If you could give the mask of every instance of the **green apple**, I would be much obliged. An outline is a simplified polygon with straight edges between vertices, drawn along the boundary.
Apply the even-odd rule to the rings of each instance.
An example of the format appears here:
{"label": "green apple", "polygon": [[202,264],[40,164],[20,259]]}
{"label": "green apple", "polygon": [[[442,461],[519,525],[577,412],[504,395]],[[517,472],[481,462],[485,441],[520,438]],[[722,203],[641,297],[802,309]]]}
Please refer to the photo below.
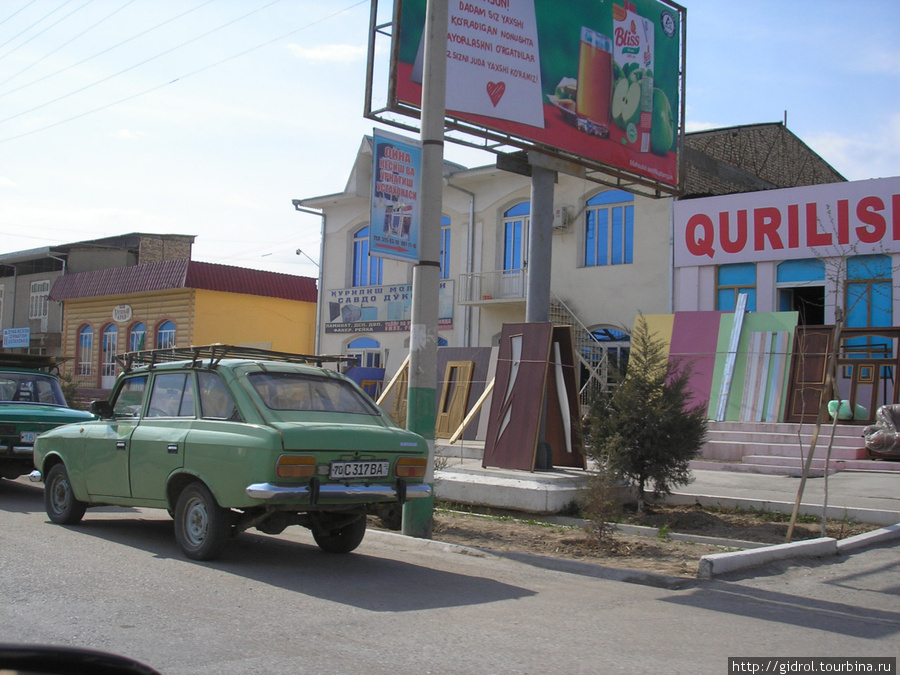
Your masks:
{"label": "green apple", "polygon": [[641,87],[640,82],[629,82],[628,78],[622,78],[616,85],[613,95],[611,110],[614,121],[620,128],[625,129],[629,123],[637,123],[640,117]]}
{"label": "green apple", "polygon": [[669,101],[665,93],[660,88],[655,88],[653,98],[653,110],[651,136],[651,151],[656,154],[664,155],[671,149],[675,136],[676,127]]}
{"label": "green apple", "polygon": [[641,68],[636,68],[631,70],[630,74],[628,76],[629,82],[636,82],[642,79],[644,75],[645,71]]}

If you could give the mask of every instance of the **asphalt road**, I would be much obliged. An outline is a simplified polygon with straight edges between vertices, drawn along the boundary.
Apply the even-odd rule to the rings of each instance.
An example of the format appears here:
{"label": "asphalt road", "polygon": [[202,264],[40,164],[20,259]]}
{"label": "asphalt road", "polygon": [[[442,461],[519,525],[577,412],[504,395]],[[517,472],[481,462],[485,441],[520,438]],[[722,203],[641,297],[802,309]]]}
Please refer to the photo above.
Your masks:
{"label": "asphalt road", "polygon": [[90,510],[79,527],[51,525],[43,511],[42,488],[21,480],[0,482],[0,642],[48,643],[97,649],[130,656],[167,674],[222,673],[478,674],[485,673],[727,673],[729,656],[897,656],[900,652],[900,558],[897,547],[881,547],[829,562],[792,562],[755,570],[749,576],[691,582],[684,589],[663,588],[612,580],[600,569],[566,564],[559,567],[497,557],[389,533],[370,532],[356,553],[340,557],[320,552],[305,529],[291,528],[276,537],[246,532],[234,541],[220,562],[200,563],[184,560],[174,543],[172,522],[163,511],[110,508]]}

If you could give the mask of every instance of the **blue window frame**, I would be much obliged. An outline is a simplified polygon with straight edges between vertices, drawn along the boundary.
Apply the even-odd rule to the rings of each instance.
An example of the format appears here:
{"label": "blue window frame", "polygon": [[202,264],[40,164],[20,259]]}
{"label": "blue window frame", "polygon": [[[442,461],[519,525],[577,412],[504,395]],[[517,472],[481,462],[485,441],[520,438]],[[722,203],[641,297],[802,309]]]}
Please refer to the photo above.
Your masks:
{"label": "blue window frame", "polygon": [[634,233],[634,197],[629,193],[617,190],[611,190],[599,194],[588,200],[586,207],[584,249],[584,266],[594,266],[629,264],[633,263]]}
{"label": "blue window frame", "polygon": [[756,263],[738,263],[736,264],[721,265],[717,267],[717,304],[716,309],[722,311],[735,311],[738,295],[743,292],[748,295],[746,310],[751,311],[756,311]]}
{"label": "blue window frame", "polygon": [[503,258],[503,271],[523,269],[527,261],[528,233],[530,222],[530,202],[523,202],[505,211],[503,218],[504,235]]}
{"label": "blue window frame", "polygon": [[[885,255],[854,256],[847,259],[847,278],[845,298],[845,309],[846,323],[847,327],[884,327],[892,325],[892,269],[890,256]],[[851,356],[860,358],[887,357],[892,355],[892,343],[890,339],[872,336],[847,339],[846,346],[851,348]]]}
{"label": "blue window frame", "polygon": [[157,329],[157,337],[156,348],[161,349],[175,347],[176,345],[176,326],[172,321],[166,320],[159,325]]}
{"label": "blue window frame", "polygon": [[358,358],[358,364],[360,367],[373,368],[381,368],[381,354],[380,343],[372,338],[366,337],[360,337],[350,342],[347,346],[347,356]]}
{"label": "blue window frame", "polygon": [[140,322],[131,327],[129,338],[129,351],[138,351],[146,349],[146,327],[144,323]]}
{"label": "blue window frame", "polygon": [[382,284],[383,264],[382,258],[369,256],[369,227],[365,226],[355,233],[353,240],[353,258],[352,287],[378,285]]}

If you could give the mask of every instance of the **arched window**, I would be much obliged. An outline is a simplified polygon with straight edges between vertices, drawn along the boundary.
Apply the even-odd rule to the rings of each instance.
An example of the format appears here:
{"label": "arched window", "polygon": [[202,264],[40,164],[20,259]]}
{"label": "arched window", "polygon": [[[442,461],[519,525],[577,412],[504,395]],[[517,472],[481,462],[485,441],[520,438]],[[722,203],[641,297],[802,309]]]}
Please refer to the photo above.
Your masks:
{"label": "arched window", "polygon": [[507,210],[503,215],[503,230],[504,234],[503,251],[503,271],[522,270],[527,262],[528,250],[528,232],[530,224],[530,202],[522,202]]}
{"label": "arched window", "polygon": [[138,322],[131,327],[129,338],[129,351],[140,351],[146,349],[146,327],[144,323]]}
{"label": "arched window", "polygon": [[111,387],[116,374],[116,363],[115,356],[117,352],[118,338],[118,327],[114,324],[109,324],[103,330],[102,336],[101,359],[101,386],[105,388]]}
{"label": "arched window", "polygon": [[379,342],[369,337],[360,337],[348,343],[346,350],[347,356],[358,358],[358,367],[381,368],[381,351]]}
{"label": "arched window", "polygon": [[176,344],[176,326],[172,321],[166,320],[158,326],[157,333],[156,348],[161,349],[174,347]]}
{"label": "arched window", "polygon": [[383,263],[382,258],[369,256],[369,227],[365,226],[355,233],[353,239],[352,287],[378,285],[382,283]]}
{"label": "arched window", "polygon": [[631,264],[633,260],[634,232],[634,198],[632,194],[617,190],[610,190],[596,195],[587,201],[585,215],[584,266],[599,266],[625,264]]}
{"label": "arched window", "polygon": [[92,375],[93,369],[93,328],[89,325],[85,325],[79,330],[78,337],[77,362],[77,374],[80,376],[88,376]]}

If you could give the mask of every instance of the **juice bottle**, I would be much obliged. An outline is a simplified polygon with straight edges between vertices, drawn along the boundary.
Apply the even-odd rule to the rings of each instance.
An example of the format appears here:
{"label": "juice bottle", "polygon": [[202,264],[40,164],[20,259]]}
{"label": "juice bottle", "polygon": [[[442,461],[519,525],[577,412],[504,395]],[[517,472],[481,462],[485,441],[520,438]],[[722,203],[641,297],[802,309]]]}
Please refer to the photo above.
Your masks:
{"label": "juice bottle", "polygon": [[637,14],[634,4],[626,0],[623,5],[613,5],[614,45],[613,49],[614,71],[613,98],[611,108],[613,121],[625,131],[630,145],[635,143],[639,152],[649,152],[651,148],[651,128],[653,113],[654,26],[652,21]]}

